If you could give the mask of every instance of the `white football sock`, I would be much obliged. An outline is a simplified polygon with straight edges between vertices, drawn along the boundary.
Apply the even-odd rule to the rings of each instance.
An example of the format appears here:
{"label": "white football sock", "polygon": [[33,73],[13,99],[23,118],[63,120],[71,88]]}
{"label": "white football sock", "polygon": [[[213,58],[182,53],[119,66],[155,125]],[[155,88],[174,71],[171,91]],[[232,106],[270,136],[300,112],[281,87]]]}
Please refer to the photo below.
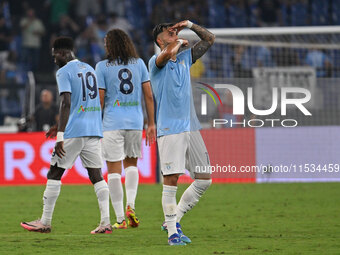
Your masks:
{"label": "white football sock", "polygon": [[109,174],[108,175],[108,186],[109,188],[112,205],[116,214],[117,222],[120,223],[125,219],[124,213],[123,200],[123,189],[121,181],[121,175],[117,173],[111,173]]}
{"label": "white football sock", "polygon": [[109,205],[109,191],[107,183],[106,184],[105,179],[94,184],[94,188],[98,201],[101,216],[101,220],[100,224],[103,226],[110,224]]}
{"label": "white football sock", "polygon": [[162,199],[162,203],[165,220],[167,227],[168,232],[168,236],[169,238],[172,234],[177,233],[176,224],[176,198],[177,186],[175,186],[163,185]]}
{"label": "white football sock", "polygon": [[54,180],[49,179],[47,182],[45,190],[43,196],[43,213],[41,218],[41,222],[45,225],[51,225],[52,217],[56,201],[60,193],[61,184],[61,180]]}
{"label": "white football sock", "polygon": [[176,221],[179,222],[185,213],[191,210],[198,202],[201,197],[208,188],[212,182],[210,178],[210,180],[206,180],[196,179],[185,191],[182,196],[177,206],[176,212],[177,216],[177,217]]}
{"label": "white football sock", "polygon": [[139,175],[137,167],[133,166],[130,166],[125,169],[126,176],[125,177],[125,182],[126,196],[127,202],[126,206],[130,206],[133,209],[135,209],[135,201],[137,193],[139,179]]}

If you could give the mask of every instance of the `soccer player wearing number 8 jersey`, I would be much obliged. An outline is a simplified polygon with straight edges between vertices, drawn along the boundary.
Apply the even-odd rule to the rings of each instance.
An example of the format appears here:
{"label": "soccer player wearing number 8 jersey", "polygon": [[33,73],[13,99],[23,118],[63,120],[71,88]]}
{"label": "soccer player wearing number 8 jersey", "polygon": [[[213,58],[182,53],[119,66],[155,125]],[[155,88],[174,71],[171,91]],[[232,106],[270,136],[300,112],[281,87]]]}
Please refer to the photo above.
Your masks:
{"label": "soccer player wearing number 8 jersey", "polygon": [[112,233],[112,227],[110,223],[109,208],[109,192],[107,184],[103,178],[101,170],[102,163],[100,139],[102,138],[102,127],[100,102],[95,71],[92,67],[87,64],[76,59],[73,52],[73,39],[66,37],[58,37],[53,44],[52,54],[56,64],[60,67],[56,75],[57,83],[61,99],[60,108],[60,118],[58,126],[54,126],[47,132],[46,136],[52,138],[57,136],[56,144],[52,156],[50,169],[47,175],[47,183],[43,198],[44,203],[43,212],[41,219],[30,222],[22,222],[21,226],[29,231],[42,232],[47,233],[51,231],[51,226],[52,216],[56,201],[59,195],[61,186],[61,178],[65,170],[71,168],[79,155],[83,165],[88,171],[89,178],[94,185],[99,205],[101,216],[100,225],[90,234],[108,233]]}
{"label": "soccer player wearing number 8 jersey", "polygon": [[104,110],[103,123],[104,137],[102,141],[103,156],[107,163],[108,169],[108,184],[110,192],[111,201],[116,215],[117,221],[113,226],[114,229],[126,229],[127,225],[125,219],[123,201],[123,190],[121,181],[122,161],[125,169],[126,209],[126,214],[130,227],[138,227],[139,221],[135,213],[135,201],[137,192],[139,176],[137,166],[137,160],[142,156],[141,152],[141,148],[143,124],[143,115],[141,99],[143,94],[145,102],[148,118],[148,127],[146,133],[146,144],[151,144],[155,139],[154,109],[152,92],[147,69],[143,61],[138,56],[131,40],[126,33],[119,29],[113,29],[106,34],[105,41],[105,46],[107,55],[107,59],[99,62],[96,66],[101,103]]}

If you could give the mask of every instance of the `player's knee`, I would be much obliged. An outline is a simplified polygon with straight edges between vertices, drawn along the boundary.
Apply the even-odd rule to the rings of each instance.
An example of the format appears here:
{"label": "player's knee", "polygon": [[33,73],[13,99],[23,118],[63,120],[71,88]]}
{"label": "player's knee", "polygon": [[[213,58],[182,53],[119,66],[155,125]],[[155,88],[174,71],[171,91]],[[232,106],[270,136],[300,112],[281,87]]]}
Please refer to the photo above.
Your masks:
{"label": "player's knee", "polygon": [[193,183],[194,188],[199,195],[203,195],[204,192],[208,189],[212,182],[212,180],[210,179],[196,179]]}
{"label": "player's knee", "polygon": [[163,176],[163,180],[164,178],[163,182],[165,185],[176,186],[177,186],[177,184],[179,176],[178,174],[175,174],[171,175],[167,175]]}
{"label": "player's knee", "polygon": [[61,180],[61,178],[65,170],[66,169],[61,168],[57,166],[57,162],[54,166],[52,165],[51,164],[50,169],[47,174],[47,179],[56,180]]}
{"label": "player's knee", "polygon": [[126,157],[123,162],[124,166],[125,169],[131,166],[137,166],[137,164],[138,158],[136,158]]}
{"label": "player's knee", "polygon": [[121,166],[122,165],[121,161],[111,162],[107,161],[108,172],[109,174],[114,173],[116,173],[121,174],[122,171]]}
{"label": "player's knee", "polygon": [[103,176],[100,168],[87,168],[89,178],[92,184],[94,184],[98,182],[103,180]]}

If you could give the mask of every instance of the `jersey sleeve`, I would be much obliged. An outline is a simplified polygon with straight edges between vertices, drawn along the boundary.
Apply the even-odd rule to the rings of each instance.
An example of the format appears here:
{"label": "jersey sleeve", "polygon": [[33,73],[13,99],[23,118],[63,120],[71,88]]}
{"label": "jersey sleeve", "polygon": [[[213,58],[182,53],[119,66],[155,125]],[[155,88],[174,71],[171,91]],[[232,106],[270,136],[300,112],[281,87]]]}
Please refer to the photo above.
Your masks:
{"label": "jersey sleeve", "polygon": [[101,89],[105,89],[106,91],[106,87],[104,75],[102,68],[102,66],[103,66],[101,62],[97,63],[97,64],[95,68],[95,72],[96,72],[98,88]]}
{"label": "jersey sleeve", "polygon": [[157,73],[160,69],[156,66],[156,60],[157,56],[155,54],[149,61],[149,69],[150,75]]}
{"label": "jersey sleeve", "polygon": [[70,77],[68,72],[64,70],[59,69],[57,73],[56,72],[56,77],[59,93],[60,94],[64,92],[67,92],[72,93],[71,86]]}
{"label": "jersey sleeve", "polygon": [[142,59],[139,59],[139,61],[141,69],[141,79],[142,83],[146,82],[150,80],[149,76],[148,71],[144,62]]}
{"label": "jersey sleeve", "polygon": [[190,47],[189,49],[187,49],[179,53],[177,56],[179,56],[186,61],[184,62],[190,66],[193,64],[192,59],[192,53],[191,53],[192,51]]}

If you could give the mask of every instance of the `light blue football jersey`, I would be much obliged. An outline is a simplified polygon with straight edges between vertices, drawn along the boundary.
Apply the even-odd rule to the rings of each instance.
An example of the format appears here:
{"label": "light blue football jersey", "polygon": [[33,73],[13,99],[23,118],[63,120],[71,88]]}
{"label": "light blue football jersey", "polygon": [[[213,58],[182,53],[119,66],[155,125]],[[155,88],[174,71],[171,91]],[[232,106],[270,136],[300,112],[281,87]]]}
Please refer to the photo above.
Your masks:
{"label": "light blue football jersey", "polygon": [[198,131],[201,127],[197,117],[193,101],[190,74],[190,68],[192,64],[192,60],[191,49],[187,49],[177,55],[176,61],[169,60],[165,67],[159,68],[156,65],[156,61],[157,55],[154,55],[149,61],[149,68],[151,85],[156,102],[156,112],[157,132],[157,136],[167,135],[180,133],[188,131]]}
{"label": "light blue football jersey", "polygon": [[91,136],[102,137],[102,124],[100,100],[97,80],[95,70],[89,65],[76,59],[69,62],[57,71],[56,76],[59,93],[67,92],[71,92],[71,102],[70,113],[67,125],[64,134],[65,139],[77,137],[82,137]]}
{"label": "light blue football jersey", "polygon": [[118,130],[143,130],[143,113],[141,100],[142,98],[142,83],[149,81],[149,77],[147,69],[142,59],[132,59],[127,65],[118,65],[117,62],[109,62],[108,60],[104,60],[97,63],[96,68],[96,72],[98,79],[98,85],[100,89],[106,89],[105,98],[105,104],[103,120],[103,131]]}

